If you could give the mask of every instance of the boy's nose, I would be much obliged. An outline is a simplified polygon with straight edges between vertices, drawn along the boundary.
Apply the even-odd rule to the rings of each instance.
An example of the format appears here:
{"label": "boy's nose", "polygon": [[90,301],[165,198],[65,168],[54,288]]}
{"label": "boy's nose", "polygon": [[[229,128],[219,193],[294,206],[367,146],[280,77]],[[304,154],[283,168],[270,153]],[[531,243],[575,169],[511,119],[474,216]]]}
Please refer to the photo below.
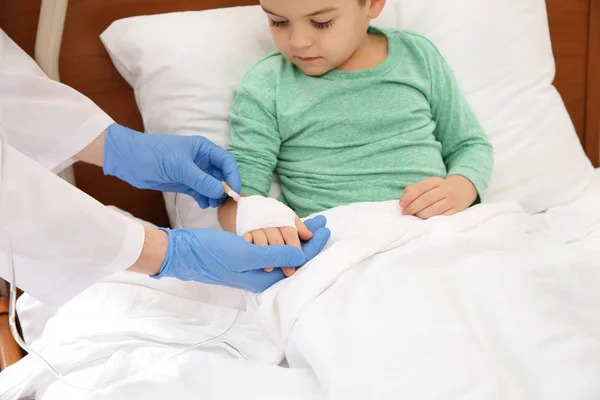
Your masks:
{"label": "boy's nose", "polygon": [[302,29],[293,29],[290,38],[290,46],[295,49],[301,49],[309,47],[312,43],[312,40],[309,34],[308,34]]}

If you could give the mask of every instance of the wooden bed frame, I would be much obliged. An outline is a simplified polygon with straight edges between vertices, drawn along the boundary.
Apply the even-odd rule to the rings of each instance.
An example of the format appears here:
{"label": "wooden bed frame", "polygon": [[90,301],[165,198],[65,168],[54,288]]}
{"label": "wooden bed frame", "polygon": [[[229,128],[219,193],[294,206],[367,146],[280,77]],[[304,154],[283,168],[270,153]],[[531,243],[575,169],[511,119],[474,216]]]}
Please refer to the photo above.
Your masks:
{"label": "wooden bed frame", "polygon": [[[257,4],[257,0],[70,0],[65,23],[59,66],[61,81],[86,94],[118,122],[134,129],[143,130],[142,121],[134,99],[133,91],[116,71],[98,37],[114,20],[131,16],[190,10],[198,10]],[[600,163],[600,0],[546,0],[557,71],[555,83],[566,105],[588,157],[598,167]],[[78,187],[105,204],[110,204],[132,213],[136,216],[162,226],[169,225],[161,193],[135,189],[115,178],[105,177],[100,168],[79,163],[74,166],[75,180]],[[34,57],[36,32],[40,11],[40,0],[5,0],[0,2],[0,27],[28,53]],[[7,302],[0,299],[0,370],[21,358],[21,353],[9,334],[6,316]],[[46,4],[59,0],[45,0]]]}

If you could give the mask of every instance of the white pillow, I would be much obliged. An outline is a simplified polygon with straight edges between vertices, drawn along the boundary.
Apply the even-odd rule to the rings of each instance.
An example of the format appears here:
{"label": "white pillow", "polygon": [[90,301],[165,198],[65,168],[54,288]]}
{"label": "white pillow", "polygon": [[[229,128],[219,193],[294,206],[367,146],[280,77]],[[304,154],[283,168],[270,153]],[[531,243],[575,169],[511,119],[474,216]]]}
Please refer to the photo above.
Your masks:
{"label": "white pillow", "polygon": [[399,6],[399,23],[402,28],[414,30],[424,35],[434,42],[451,66],[462,89],[481,122],[494,148],[495,163],[493,176],[486,194],[486,201],[516,200],[529,212],[539,212],[577,199],[593,180],[594,170],[581,145],[569,115],[559,94],[552,84],[555,74],[555,64],[552,51],[545,0],[413,0],[401,0]]}
{"label": "white pillow", "polygon": [[[235,87],[250,68],[266,54],[277,49],[271,36],[266,16],[259,6],[247,6],[203,11],[194,11],[135,17],[115,21],[100,36],[118,71],[133,88],[138,106],[147,132],[186,135],[200,134],[226,149],[229,142],[229,110],[232,103]],[[182,226],[188,228],[219,228],[215,209],[201,210],[191,196],[178,195],[176,207],[173,193],[165,193],[166,207],[172,226]],[[392,28],[397,27],[397,6],[391,2],[380,17],[372,23],[376,26]],[[276,197],[280,191],[279,180],[275,176],[270,196]]]}
{"label": "white pillow", "polygon": [[[516,200],[529,212],[539,212],[577,198],[591,181],[593,169],[583,151],[562,100],[552,85],[554,66],[544,0],[398,0],[388,3],[383,14],[373,25],[413,30],[429,37],[446,57],[467,97],[484,126],[495,148],[495,170],[486,197],[487,201]],[[249,68],[264,55],[275,49],[264,15],[258,6],[134,17],[116,21],[100,36],[118,70],[134,89],[137,102],[147,131],[172,133],[184,135],[201,134],[223,147],[228,145],[228,115],[235,87]],[[180,195],[177,208],[183,227],[218,227],[215,210],[200,210],[191,198]],[[164,194],[172,224],[177,226],[172,194]]]}

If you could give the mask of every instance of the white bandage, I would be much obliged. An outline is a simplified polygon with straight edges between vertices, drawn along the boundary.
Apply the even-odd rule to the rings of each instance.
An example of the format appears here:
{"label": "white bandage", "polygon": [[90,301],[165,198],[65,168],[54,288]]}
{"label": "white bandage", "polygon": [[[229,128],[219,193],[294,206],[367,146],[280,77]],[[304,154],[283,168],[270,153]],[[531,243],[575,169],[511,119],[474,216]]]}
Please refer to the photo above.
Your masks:
{"label": "white bandage", "polygon": [[295,220],[296,216],[293,210],[275,199],[259,196],[241,197],[238,203],[236,223],[237,233],[240,236],[252,231],[266,228],[289,227],[296,229]]}

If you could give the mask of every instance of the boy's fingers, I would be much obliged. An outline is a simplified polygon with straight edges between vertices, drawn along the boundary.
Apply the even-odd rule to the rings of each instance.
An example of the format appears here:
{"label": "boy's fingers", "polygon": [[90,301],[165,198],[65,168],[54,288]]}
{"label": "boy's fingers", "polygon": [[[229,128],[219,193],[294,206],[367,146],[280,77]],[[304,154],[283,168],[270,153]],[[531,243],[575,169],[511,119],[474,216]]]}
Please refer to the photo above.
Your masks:
{"label": "boy's fingers", "polygon": [[443,194],[437,187],[424,193],[415,200],[408,206],[403,208],[402,213],[405,215],[416,215],[431,206],[445,198]]}
{"label": "boy's fingers", "polygon": [[247,232],[242,236],[243,238],[244,239],[250,243],[253,243],[253,236],[251,232]]}
{"label": "boy's fingers", "polygon": [[297,231],[297,235],[301,240],[306,241],[311,239],[313,235],[312,233],[304,223],[297,217],[296,218],[296,222],[295,220]]}
{"label": "boy's fingers", "polygon": [[[278,228],[267,228],[263,230],[267,238],[269,246],[270,245],[272,245],[285,244],[284,240]],[[265,268],[264,270],[267,272],[272,272],[274,268]]]}
{"label": "boy's fingers", "polygon": [[267,246],[268,244],[268,240],[266,235],[264,231],[262,230],[256,230],[251,232],[253,237],[254,244],[258,246]]}
{"label": "boy's fingers", "polygon": [[279,229],[285,243],[285,244],[296,247],[296,248],[301,249],[301,245],[300,240],[298,236],[298,232],[292,228],[288,227],[284,227]]}
{"label": "boy's fingers", "polygon": [[[300,238],[298,236],[298,232],[292,228],[288,227],[279,228],[286,244],[297,248],[302,249],[300,242]],[[287,277],[291,276],[295,272],[295,268],[291,267],[291,268],[282,267],[281,269],[285,276]],[[312,238],[312,232],[311,235]]]}
{"label": "boy's fingers", "polygon": [[425,209],[417,213],[416,212],[416,216],[422,219],[428,219],[435,216],[443,214],[451,208],[447,201],[441,200],[431,205]]}
{"label": "boy's fingers", "polygon": [[263,231],[267,238],[269,246],[270,245],[285,244],[284,239],[279,229],[277,228],[265,228],[267,229],[263,229]]}
{"label": "boy's fingers", "polygon": [[431,177],[417,183],[416,185],[422,190],[420,191],[427,191],[432,189],[438,186],[445,181],[443,179],[439,177]]}
{"label": "boy's fingers", "polygon": [[407,207],[414,201],[423,194],[439,186],[443,181],[443,179],[438,177],[431,177],[406,187],[400,199],[400,205],[403,209]]}
{"label": "boy's fingers", "polygon": [[418,187],[414,184],[407,187],[406,187],[400,198],[400,206],[403,210],[404,209],[411,205],[413,201],[417,199],[421,194],[422,193],[418,192]]}

